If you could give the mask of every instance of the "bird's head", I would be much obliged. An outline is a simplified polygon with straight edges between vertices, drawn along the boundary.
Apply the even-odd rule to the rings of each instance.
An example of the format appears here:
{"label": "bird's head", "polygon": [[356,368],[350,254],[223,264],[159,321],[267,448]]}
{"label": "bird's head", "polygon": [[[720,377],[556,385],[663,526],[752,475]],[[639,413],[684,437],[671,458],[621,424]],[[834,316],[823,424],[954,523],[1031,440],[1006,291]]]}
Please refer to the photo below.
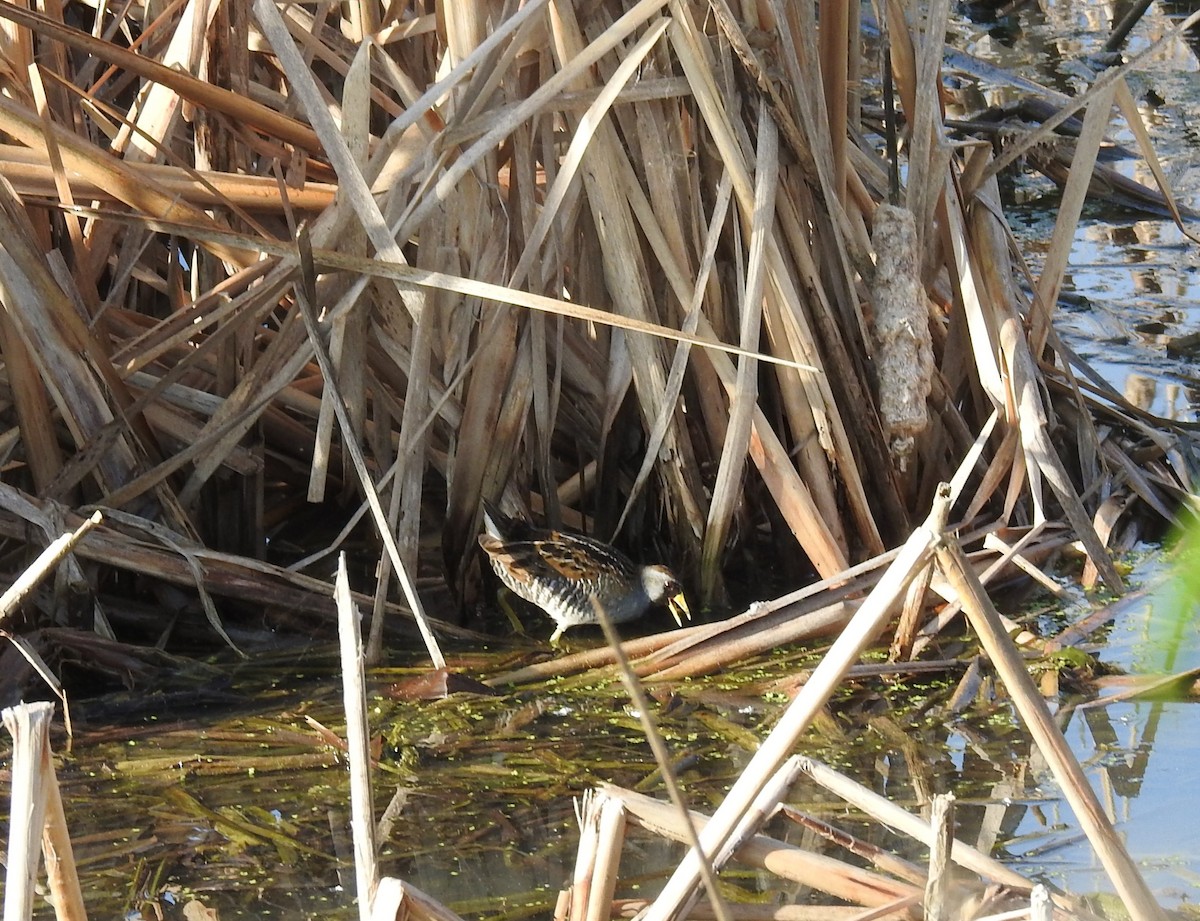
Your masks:
{"label": "bird's head", "polygon": [[681,627],[684,619],[690,620],[690,614],[681,584],[672,572],[663,565],[645,566],[640,572],[643,588],[650,601],[655,604],[666,604],[677,624]]}

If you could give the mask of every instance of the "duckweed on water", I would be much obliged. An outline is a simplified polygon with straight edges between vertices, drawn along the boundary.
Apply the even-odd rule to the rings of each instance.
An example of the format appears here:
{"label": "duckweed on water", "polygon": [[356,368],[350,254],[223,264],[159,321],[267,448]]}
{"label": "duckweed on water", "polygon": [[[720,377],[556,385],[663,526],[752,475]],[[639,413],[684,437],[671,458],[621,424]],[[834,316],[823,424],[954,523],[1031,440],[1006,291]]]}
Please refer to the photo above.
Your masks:
{"label": "duckweed on water", "polygon": [[[290,913],[336,914],[348,900],[334,843],[347,829],[348,784],[342,756],[305,719],[341,733],[340,690],[332,678],[308,686],[302,699],[269,697],[259,711],[206,720],[204,729],[136,727],[118,738],[106,730],[83,733],[60,771],[85,874],[128,877],[142,853],[154,853],[164,868],[157,889],[199,895],[226,917],[267,917],[244,884],[252,876]],[[494,697],[458,695],[441,701],[412,702],[371,695],[372,729],[383,741],[376,780],[377,816],[395,796],[400,804],[383,843],[384,871],[405,878],[456,908],[483,900],[516,916],[549,912],[554,892],[570,875],[576,840],[573,799],[605,780],[661,796],[663,781],[623,689],[617,682],[559,681]],[[850,682],[802,743],[804,752],[858,777],[880,776],[880,788],[901,803],[914,799],[907,785],[920,777],[920,789],[954,789],[960,799],[982,802],[1029,752],[1007,706],[977,706],[956,717],[942,710],[954,677],[939,673],[900,680],[867,675]],[[816,664],[812,651],[801,651],[703,680],[653,687],[653,710],[691,803],[711,810],[787,705],[798,663]],[[817,789],[796,788],[791,798],[808,812],[846,824],[845,808]],[[677,854],[667,847],[644,871],[648,887]],[[385,669],[374,685],[384,689],[396,673]],[[279,685],[284,679],[263,673],[264,686]],[[954,764],[946,760],[946,749],[960,751]]]}

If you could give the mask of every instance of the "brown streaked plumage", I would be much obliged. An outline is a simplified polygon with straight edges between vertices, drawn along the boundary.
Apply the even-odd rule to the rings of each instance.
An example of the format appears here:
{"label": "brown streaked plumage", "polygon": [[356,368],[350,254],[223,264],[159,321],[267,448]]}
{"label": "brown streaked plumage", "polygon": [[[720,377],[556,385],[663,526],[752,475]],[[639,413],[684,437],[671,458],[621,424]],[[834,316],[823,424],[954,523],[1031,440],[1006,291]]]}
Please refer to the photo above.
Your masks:
{"label": "brown streaked plumage", "polygon": [[484,514],[485,532],[478,539],[498,577],[513,593],[545,610],[558,624],[550,643],[556,645],[563,632],[573,626],[599,623],[591,599],[600,604],[615,624],[640,618],[653,605],[666,604],[678,625],[690,616],[681,585],[665,566],[639,566],[610,545],[579,534],[537,528],[522,520],[509,518],[485,499]]}

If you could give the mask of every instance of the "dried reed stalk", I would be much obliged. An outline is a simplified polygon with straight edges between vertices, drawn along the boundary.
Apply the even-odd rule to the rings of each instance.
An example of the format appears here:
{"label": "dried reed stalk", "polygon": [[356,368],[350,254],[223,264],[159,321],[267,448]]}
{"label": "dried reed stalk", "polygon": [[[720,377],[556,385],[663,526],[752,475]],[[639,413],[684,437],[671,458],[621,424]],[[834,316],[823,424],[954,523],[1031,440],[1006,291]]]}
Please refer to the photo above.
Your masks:
{"label": "dried reed stalk", "polygon": [[1131,917],[1148,921],[1161,921],[1165,916],[1107,817],[1101,804],[1029,675],[1024,664],[1005,631],[990,601],[964,561],[961,548],[948,536],[937,551],[939,567],[961,598],[969,618],[999,675],[1004,681],[1022,718],[1059,782],[1064,794]]}
{"label": "dried reed stalk", "polygon": [[346,745],[350,766],[352,825],[357,900],[360,920],[370,921],[376,892],[380,881],[370,766],[370,742],[367,721],[366,674],[358,611],[352,600],[344,555],[340,555],[335,587],[335,598],[338,610],[339,642],[346,727]]}
{"label": "dried reed stalk", "polygon": [[[1115,100],[1159,174],[1119,69],[1062,110],[1088,109],[1067,200],[1032,306],[1013,280],[1024,269],[1002,217],[994,174],[1062,117],[1002,153],[948,144],[937,82],[950,3],[935,2],[918,22],[897,1],[885,5],[889,60],[909,134],[903,205],[915,224],[901,263],[917,311],[887,321],[875,275],[889,163],[855,139],[864,63],[855,25],[856,6],[713,1],[711,13],[676,0],[592,4],[450,5],[441,14],[368,0],[343,9],[182,4],[150,22],[137,4],[80,24],[56,4],[39,13],[0,4],[6,65],[0,116],[1,335],[11,448],[22,491],[68,505],[105,504],[163,524],[181,541],[249,559],[264,552],[268,534],[306,502],[323,501],[341,517],[299,554],[315,560],[343,540],[363,486],[349,446],[360,445],[383,512],[373,527],[397,537],[375,589],[374,613],[385,610],[401,571],[443,578],[459,604],[480,594],[476,541],[481,497],[498,498],[612,539],[639,557],[667,556],[700,602],[726,601],[725,569],[739,556],[795,561],[794,579],[833,579],[902,540],[965,457],[966,520],[1066,521],[1105,583],[1121,586],[1105,545],[1125,510],[1087,491],[1104,462],[1119,466],[1132,492],[1166,515],[1187,483],[1185,466],[1166,449],[1152,475],[1128,459],[1130,441],[1165,429],[1073,379],[1079,366],[1048,327],[1094,146]],[[922,383],[902,424],[886,405],[890,387],[875,371],[898,340],[890,323],[918,327]],[[318,366],[292,291],[299,268],[293,238],[300,219],[312,221],[315,305],[330,330],[330,367]],[[1069,412],[1077,435],[1068,452],[1051,441],[1047,429]],[[899,424],[913,444],[902,469],[890,449]],[[382,653],[382,617],[376,617],[368,649]],[[345,429],[333,424],[338,393],[349,417]],[[924,616],[914,595],[906,637]],[[157,560],[156,579],[179,568]],[[131,565],[127,546],[109,562]]]}
{"label": "dried reed stalk", "polygon": [[83,921],[86,916],[49,744],[49,731],[54,709],[53,704],[41,702],[3,710],[3,723],[13,739],[11,797],[4,912],[5,918],[32,918],[35,888],[41,857],[45,858],[50,888],[58,917],[64,921]]}
{"label": "dried reed stalk", "polygon": [[929,921],[951,921],[954,915],[950,892],[952,881],[950,861],[950,852],[955,838],[954,829],[954,794],[936,794],[931,802],[930,821],[934,834],[930,849],[928,878],[923,905],[924,917]]}
{"label": "dried reed stalk", "polygon": [[565,916],[566,921],[605,921],[608,917],[618,879],[617,872],[625,837],[626,815],[623,801],[603,791],[590,790],[585,792],[579,811],[581,834],[570,891],[569,908]]}
{"label": "dried reed stalk", "polygon": [[[822,763],[807,757],[801,757],[801,767],[813,780],[867,815],[887,826],[928,846],[932,846],[934,832],[930,824],[841,773]],[[999,861],[980,852],[963,841],[955,840],[951,846],[950,858],[956,863],[985,879],[1020,889],[1030,888],[1029,881]]]}
{"label": "dried reed stalk", "polygon": [[[869,906],[889,905],[898,899],[919,898],[921,890],[911,885],[761,834],[740,841],[733,857],[739,863],[765,869],[782,878],[795,881],[853,903]],[[605,792],[620,799],[631,819],[650,831],[682,842],[686,837],[682,819],[671,806],[639,793],[610,786],[603,786]],[[707,828],[715,819],[693,812],[690,819],[701,829]]]}
{"label": "dried reed stalk", "polygon": [[710,858],[723,848],[753,802],[761,785],[778,770],[817,711],[833,692],[845,671],[877,635],[891,609],[908,584],[929,560],[933,542],[945,519],[949,495],[945,492],[926,523],[909,539],[891,567],[835,642],[800,693],[784,713],[745,769],[701,835],[704,856],[689,851],[645,916],[645,921],[674,918],[686,907],[694,903],[699,860]]}

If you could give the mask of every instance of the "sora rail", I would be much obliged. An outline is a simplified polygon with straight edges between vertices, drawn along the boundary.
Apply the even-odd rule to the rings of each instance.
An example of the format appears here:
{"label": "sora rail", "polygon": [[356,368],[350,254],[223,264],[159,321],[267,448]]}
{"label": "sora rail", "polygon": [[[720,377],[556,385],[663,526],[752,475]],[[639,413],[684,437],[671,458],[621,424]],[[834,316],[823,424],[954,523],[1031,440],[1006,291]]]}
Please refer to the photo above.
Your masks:
{"label": "sora rail", "polygon": [[651,606],[666,604],[678,625],[691,616],[680,584],[671,571],[662,565],[640,566],[608,544],[579,534],[537,528],[522,520],[507,517],[485,499],[484,504],[485,532],[478,539],[498,577],[513,593],[545,610],[558,625],[549,642],[556,646],[564,631],[575,626],[599,623],[592,599],[603,608],[614,624],[639,619]]}

